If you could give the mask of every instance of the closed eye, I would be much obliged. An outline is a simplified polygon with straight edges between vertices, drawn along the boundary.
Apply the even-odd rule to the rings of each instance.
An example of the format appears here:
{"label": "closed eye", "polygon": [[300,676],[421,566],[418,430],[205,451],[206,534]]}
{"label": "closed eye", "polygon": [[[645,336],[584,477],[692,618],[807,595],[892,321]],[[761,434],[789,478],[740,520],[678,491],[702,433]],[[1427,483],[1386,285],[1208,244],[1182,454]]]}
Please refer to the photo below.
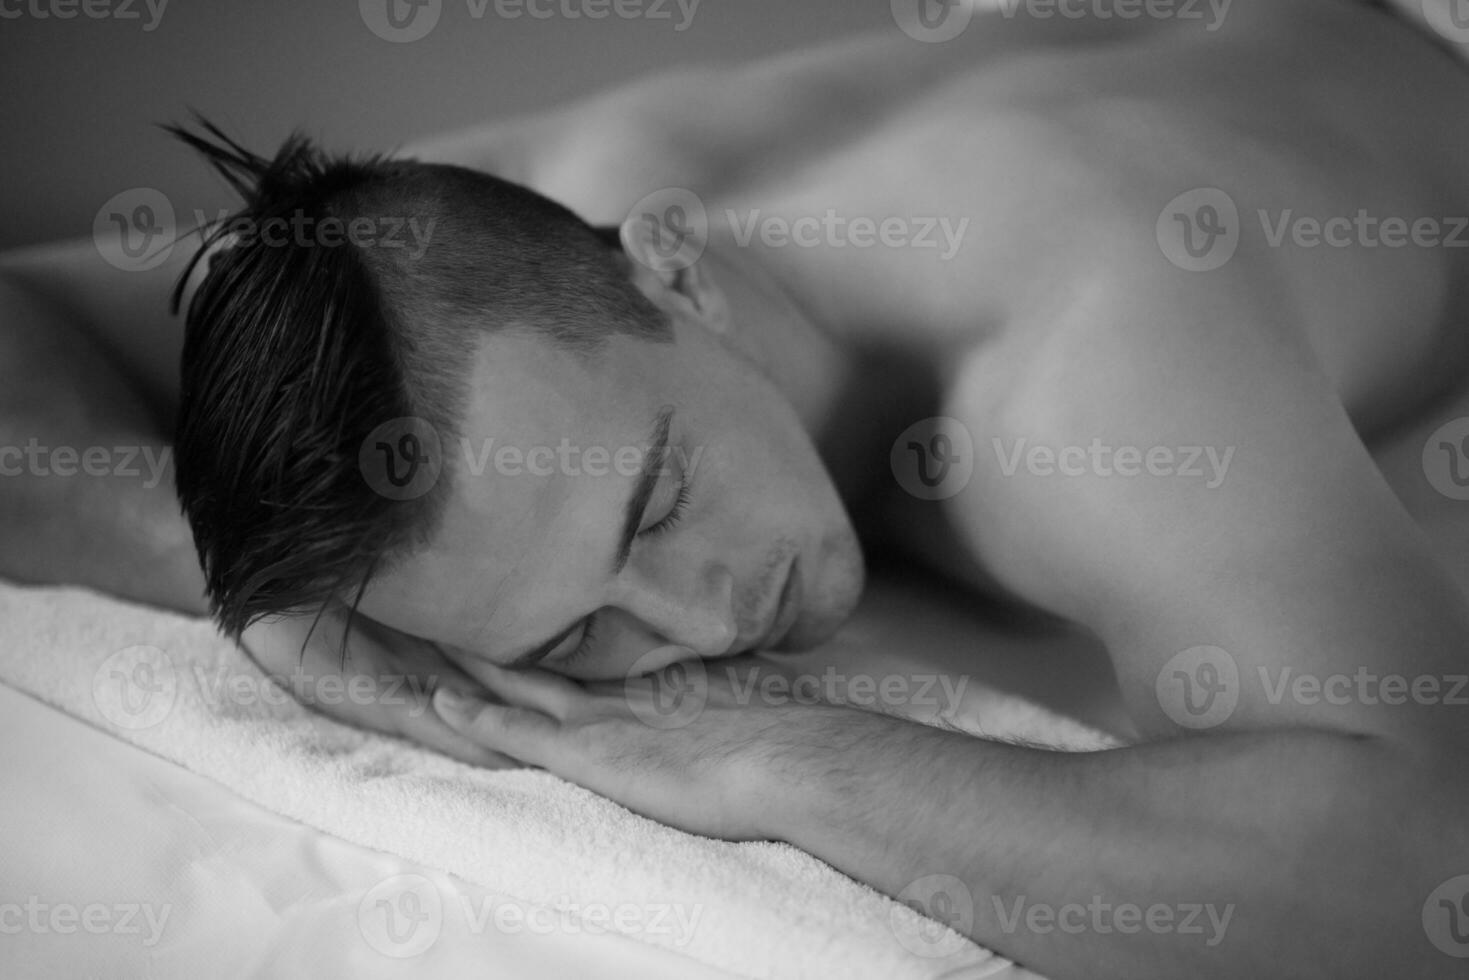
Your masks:
{"label": "closed eye", "polygon": [[[674,503],[665,516],[652,525],[638,532],[638,537],[652,536],[670,531],[681,521],[691,500],[692,491],[688,474],[685,470],[681,475]],[[594,646],[598,613],[592,613],[583,620],[581,638],[576,647],[569,653],[556,658],[557,665],[563,667],[574,664],[589,656]]]}
{"label": "closed eye", "polygon": [[566,655],[557,659],[558,666],[566,666],[571,665],[587,657],[591,652],[595,639],[595,631],[598,615],[594,613],[583,619],[582,637],[576,648]]}
{"label": "closed eye", "polygon": [[690,501],[691,491],[687,470],[681,476],[675,502],[666,515],[656,523],[639,532],[639,536],[647,536],[662,533],[676,526],[682,518]]}

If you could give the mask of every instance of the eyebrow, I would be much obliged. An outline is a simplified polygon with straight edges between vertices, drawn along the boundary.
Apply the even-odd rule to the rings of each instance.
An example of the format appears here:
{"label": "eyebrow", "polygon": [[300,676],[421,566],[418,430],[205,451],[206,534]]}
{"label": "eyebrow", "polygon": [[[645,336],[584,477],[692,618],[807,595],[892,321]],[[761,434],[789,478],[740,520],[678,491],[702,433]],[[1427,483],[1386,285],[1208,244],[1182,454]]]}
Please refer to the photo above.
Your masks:
{"label": "eyebrow", "polygon": [[[634,542],[669,452],[668,438],[674,413],[673,406],[664,406],[658,413],[654,420],[648,442],[650,450],[632,491],[623,509],[623,522],[610,570],[613,575],[620,573],[627,563]],[[572,634],[587,617],[583,616],[577,619],[550,639],[504,665],[508,669],[520,669],[532,666],[544,659]]]}

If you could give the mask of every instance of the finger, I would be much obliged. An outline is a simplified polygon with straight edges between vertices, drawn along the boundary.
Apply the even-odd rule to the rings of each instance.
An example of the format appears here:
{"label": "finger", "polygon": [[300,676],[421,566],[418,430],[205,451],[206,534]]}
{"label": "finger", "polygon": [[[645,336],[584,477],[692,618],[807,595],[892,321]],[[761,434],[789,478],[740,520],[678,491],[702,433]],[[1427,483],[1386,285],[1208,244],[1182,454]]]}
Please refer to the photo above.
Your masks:
{"label": "finger", "polygon": [[532,708],[514,705],[499,705],[444,687],[435,693],[433,705],[440,718],[454,731],[481,746],[544,767],[554,758],[556,745],[561,733],[559,724],[552,718]]}
{"label": "finger", "polygon": [[441,672],[427,677],[395,675],[371,679],[386,681],[369,703],[355,704],[348,697],[323,704],[314,703],[317,699],[305,700],[307,706],[341,721],[371,730],[402,737],[468,764],[490,769],[525,768],[524,763],[479,744],[455,731],[438,716],[432,704],[433,690],[452,684],[474,695],[493,699],[494,695],[472,679],[444,663]]}
{"label": "finger", "polygon": [[526,768],[525,763],[481,745],[455,731],[436,712],[433,705],[433,693],[441,687],[451,687],[471,695],[493,700],[496,696],[448,660],[442,659],[434,665],[435,672],[426,676],[416,675],[408,679],[402,704],[385,704],[386,712],[380,720],[389,724],[397,734],[469,764],[491,769]]}
{"label": "finger", "polygon": [[[456,659],[456,663],[475,679],[509,703],[529,707],[561,721],[589,697],[586,692],[577,682],[545,670],[527,669],[513,670],[500,667],[480,658],[464,656]],[[452,656],[452,652],[446,650],[446,656]]]}
{"label": "finger", "polygon": [[[486,768],[524,768],[520,761],[487,748],[455,732],[434,711],[431,702],[432,690],[444,683],[456,684],[466,691],[492,696],[483,686],[426,644],[403,644],[394,652],[366,635],[359,635],[344,670],[340,655],[340,625],[325,615],[312,634],[313,615],[263,622],[249,628],[239,644],[264,672],[284,687],[304,706],[341,722],[377,732],[404,737],[463,762]],[[343,683],[333,688],[334,697],[321,697],[323,678],[341,678]],[[393,654],[411,650],[414,662],[409,665]]]}
{"label": "finger", "polygon": [[527,768],[527,763],[475,741],[451,727],[438,713],[431,701],[427,701],[424,706],[426,710],[420,715],[399,718],[399,735],[465,763],[483,768],[498,769]]}
{"label": "finger", "polygon": [[434,720],[438,724],[425,724],[423,728],[410,736],[414,741],[465,764],[486,769],[515,769],[532,768],[530,764],[490,748],[482,746],[452,730],[440,719],[435,716]]}

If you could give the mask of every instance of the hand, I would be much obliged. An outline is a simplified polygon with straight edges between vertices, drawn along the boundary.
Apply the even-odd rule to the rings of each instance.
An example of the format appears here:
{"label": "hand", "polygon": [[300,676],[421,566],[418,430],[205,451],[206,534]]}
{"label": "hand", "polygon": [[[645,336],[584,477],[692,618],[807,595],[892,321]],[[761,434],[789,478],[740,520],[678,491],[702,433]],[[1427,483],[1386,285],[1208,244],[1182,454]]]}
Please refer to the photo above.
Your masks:
{"label": "hand", "polygon": [[492,768],[518,767],[520,763],[455,732],[431,709],[432,692],[449,684],[488,697],[482,686],[449,661],[435,644],[397,632],[360,614],[353,615],[345,653],[342,647],[348,612],[340,603],[331,603],[320,613],[268,618],[245,629],[240,643],[266,673],[295,695],[303,703],[331,717],[359,727],[407,738],[467,763]]}
{"label": "hand", "polygon": [[506,703],[498,704],[443,688],[434,696],[434,707],[451,728],[479,744],[535,764],[651,818],[693,833],[733,840],[779,839],[778,806],[791,792],[816,790],[804,776],[802,762],[817,752],[856,746],[884,725],[912,723],[834,705],[789,703],[772,705],[750,696],[749,672],[773,668],[756,656],[722,660],[720,670],[706,670],[700,661],[674,663],[658,674],[584,684],[544,670],[507,670],[480,660],[460,663]]}

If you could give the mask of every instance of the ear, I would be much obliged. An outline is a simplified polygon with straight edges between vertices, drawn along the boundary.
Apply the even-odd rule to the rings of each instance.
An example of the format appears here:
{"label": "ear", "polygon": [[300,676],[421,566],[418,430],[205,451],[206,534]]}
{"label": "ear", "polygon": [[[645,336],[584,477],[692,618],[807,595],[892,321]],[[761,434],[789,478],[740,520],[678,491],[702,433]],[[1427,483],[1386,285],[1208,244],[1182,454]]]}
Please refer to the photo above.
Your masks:
{"label": "ear", "polygon": [[657,220],[645,215],[627,217],[618,230],[622,247],[631,264],[633,280],[654,303],[696,321],[713,333],[728,333],[730,326],[729,306],[725,294],[715,281],[709,269],[710,263],[703,258],[704,242],[689,239],[688,233],[676,234]]}

